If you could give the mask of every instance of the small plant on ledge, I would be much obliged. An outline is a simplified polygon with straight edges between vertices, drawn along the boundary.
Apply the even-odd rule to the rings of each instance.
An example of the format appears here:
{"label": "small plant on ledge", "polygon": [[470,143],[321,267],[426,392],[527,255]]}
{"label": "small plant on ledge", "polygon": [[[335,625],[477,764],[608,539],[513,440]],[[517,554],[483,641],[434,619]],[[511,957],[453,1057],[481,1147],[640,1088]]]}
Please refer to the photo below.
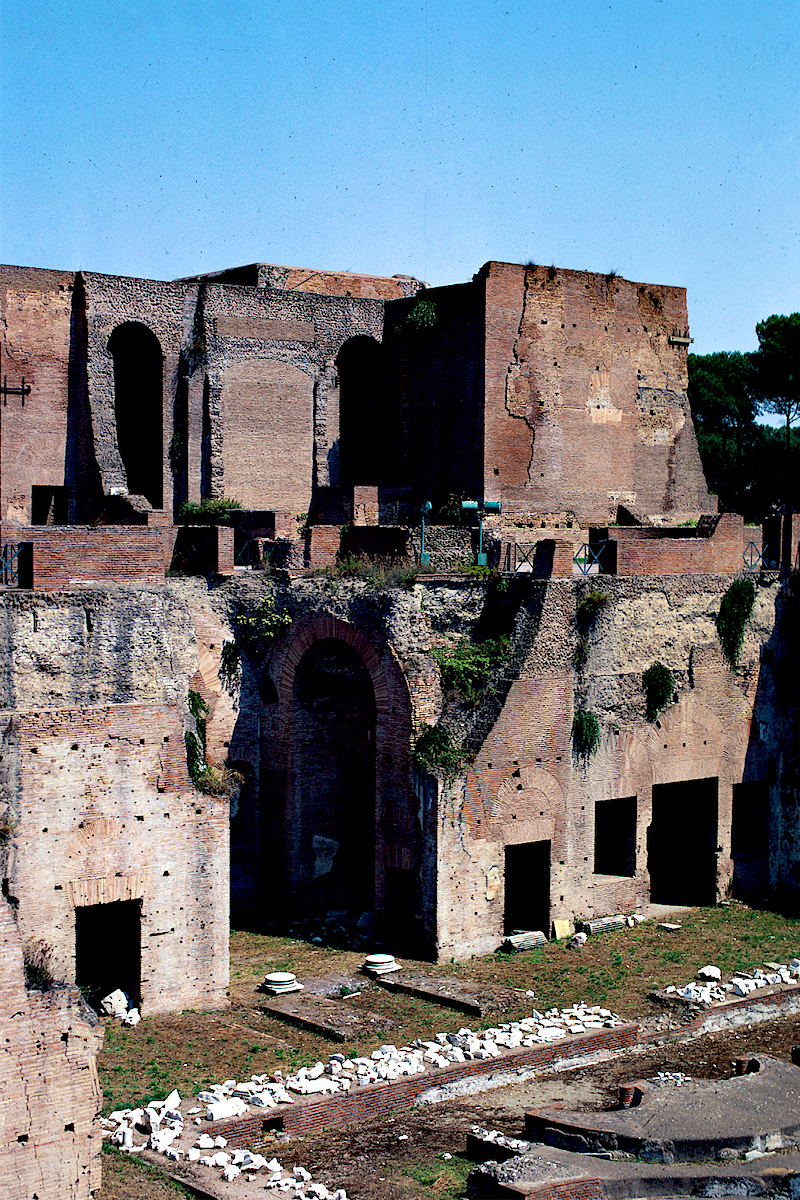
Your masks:
{"label": "small plant on ledge", "polygon": [[646,716],[648,721],[653,722],[664,709],[677,700],[677,695],[675,682],[672,672],[665,666],[657,661],[644,672],[642,680],[646,695]]}
{"label": "small plant on ledge", "polygon": [[182,506],[179,519],[181,524],[188,525],[204,525],[231,524],[230,510],[240,510],[242,506],[239,500],[222,497],[216,498],[207,498],[198,503],[186,501]]}
{"label": "small plant on ledge", "polygon": [[589,635],[599,615],[608,604],[610,597],[605,593],[593,590],[587,593],[579,602],[576,607],[575,623],[578,635],[572,658],[573,664],[576,668],[582,668],[588,660],[590,644]]}

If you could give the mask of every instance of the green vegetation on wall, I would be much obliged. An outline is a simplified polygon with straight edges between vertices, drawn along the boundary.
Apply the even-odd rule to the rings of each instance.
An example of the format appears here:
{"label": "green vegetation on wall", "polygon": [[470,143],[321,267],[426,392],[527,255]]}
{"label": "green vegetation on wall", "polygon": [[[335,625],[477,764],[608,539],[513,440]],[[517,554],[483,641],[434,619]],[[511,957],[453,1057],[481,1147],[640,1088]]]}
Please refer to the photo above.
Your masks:
{"label": "green vegetation on wall", "polygon": [[219,769],[206,761],[206,718],[209,712],[209,706],[198,692],[190,690],[188,694],[188,706],[196,726],[196,732],[185,731],[185,741],[188,773],[197,790],[212,795],[233,795],[242,785],[243,777],[237,772],[227,768]]}
{"label": "green vegetation on wall", "polygon": [[573,747],[576,754],[586,760],[596,753],[599,747],[601,739],[600,724],[597,715],[588,710],[578,709],[574,714],[572,730]]}
{"label": "green vegetation on wall", "polygon": [[448,779],[453,778],[461,768],[463,761],[461,749],[454,742],[451,734],[441,726],[432,726],[425,724],[416,740],[414,750],[414,762],[418,769],[441,775]]}
{"label": "green vegetation on wall", "polygon": [[182,506],[179,520],[182,525],[204,525],[227,524],[231,523],[230,510],[239,510],[242,506],[240,501],[230,498],[221,497],[205,499],[199,503],[186,501]]}
{"label": "green vegetation on wall", "polygon": [[676,686],[672,672],[660,662],[656,660],[643,674],[643,685],[646,695],[646,712],[647,720],[651,722],[655,721],[659,714],[676,699]]}
{"label": "green vegetation on wall", "polygon": [[234,623],[245,652],[255,652],[276,639],[292,625],[292,616],[287,612],[276,609],[274,597],[267,593],[251,613],[239,613]]}
{"label": "green vegetation on wall", "polygon": [[744,638],[744,630],[751,616],[755,601],[756,589],[752,578],[734,580],[723,597],[717,619],[717,630],[723,653],[731,668],[736,669]]}
{"label": "green vegetation on wall", "polygon": [[471,704],[476,704],[485,688],[492,668],[508,653],[509,641],[506,637],[475,643],[468,638],[461,638],[455,645],[445,648],[434,648],[431,652],[439,667],[442,687],[445,692],[456,691]]}

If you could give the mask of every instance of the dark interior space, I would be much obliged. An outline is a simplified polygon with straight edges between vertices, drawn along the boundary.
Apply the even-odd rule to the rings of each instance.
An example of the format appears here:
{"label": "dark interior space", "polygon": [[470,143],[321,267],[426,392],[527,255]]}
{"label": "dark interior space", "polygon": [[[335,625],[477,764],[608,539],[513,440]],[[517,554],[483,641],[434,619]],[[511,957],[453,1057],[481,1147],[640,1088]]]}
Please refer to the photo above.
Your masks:
{"label": "dark interior space", "polygon": [[375,842],[375,745],[376,707],[372,680],[358,653],[338,639],[321,639],[308,650],[298,666],[293,690],[291,775],[285,825],[289,891],[294,898],[296,912],[307,916],[331,909],[367,912],[374,908]]}
{"label": "dark interior space", "polygon": [[759,903],[766,899],[769,887],[769,786],[766,782],[756,781],[733,785],[731,841],[731,850],[733,861],[732,896],[750,904]]}
{"label": "dark interior space", "polygon": [[163,380],[163,358],[158,338],[145,326],[134,321],[116,327],[107,344],[114,360],[114,389],[118,447],[124,468],[129,494],[144,496],[155,510],[163,507],[163,419],[162,402]]}
{"label": "dark interior space", "polygon": [[76,983],[84,992],[93,1007],[98,1008],[102,998],[118,988],[128,995],[130,1007],[139,1007],[141,1000],[141,899],[78,907],[75,911],[76,962]]}
{"label": "dark interior space", "polygon": [[339,383],[340,425],[339,448],[339,478],[341,490],[348,492],[355,486],[372,486],[392,481],[395,473],[394,455],[397,431],[393,431],[385,396],[383,349],[373,338],[357,336],[344,343],[336,359]]}
{"label": "dark interior space", "polygon": [[69,490],[64,486],[32,485],[31,514],[31,525],[68,525]]}
{"label": "dark interior space", "polygon": [[636,868],[636,841],[637,797],[633,796],[595,802],[594,874],[634,877]]}
{"label": "dark interior space", "polygon": [[710,906],[716,904],[716,885],[718,822],[718,779],[714,777],[653,786],[652,821],[648,831],[648,869],[650,876],[650,900],[655,903]]}
{"label": "dark interior space", "polygon": [[549,840],[505,846],[505,887],[504,932],[508,934],[517,931],[541,931],[549,937],[550,921],[550,872],[551,844]]}

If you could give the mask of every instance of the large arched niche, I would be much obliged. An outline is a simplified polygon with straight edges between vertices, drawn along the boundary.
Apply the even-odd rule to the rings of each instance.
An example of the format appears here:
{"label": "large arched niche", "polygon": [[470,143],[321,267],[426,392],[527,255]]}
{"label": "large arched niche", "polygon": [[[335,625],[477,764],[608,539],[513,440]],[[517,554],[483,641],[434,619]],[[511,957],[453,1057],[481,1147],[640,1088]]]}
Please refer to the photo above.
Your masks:
{"label": "large arched niche", "polygon": [[123,465],[129,495],[143,495],[154,510],[163,508],[163,354],[159,340],[147,326],[138,322],[125,322],[114,329],[108,341],[108,348],[114,363],[114,406],[118,450]]}
{"label": "large arched niche", "polygon": [[411,723],[409,694],[405,678],[391,651],[352,625],[333,617],[317,615],[299,621],[273,661],[271,674],[277,692],[278,714],[274,752],[283,759],[284,793],[280,827],[286,891],[292,911],[303,915],[335,909],[376,911],[398,920],[412,920],[419,905],[418,880],[420,837],[411,789],[410,768]]}

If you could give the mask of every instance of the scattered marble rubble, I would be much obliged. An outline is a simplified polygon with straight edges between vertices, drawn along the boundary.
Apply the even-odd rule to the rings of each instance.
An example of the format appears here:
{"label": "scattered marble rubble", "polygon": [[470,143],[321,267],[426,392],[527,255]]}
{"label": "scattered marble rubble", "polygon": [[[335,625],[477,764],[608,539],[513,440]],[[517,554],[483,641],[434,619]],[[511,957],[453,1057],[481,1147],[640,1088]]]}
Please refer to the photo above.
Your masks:
{"label": "scattered marble rubble", "polygon": [[526,1140],[510,1137],[497,1130],[489,1130],[474,1124],[471,1128],[472,1134],[484,1141],[518,1154],[526,1153],[533,1149],[533,1143]]}
{"label": "scattered marble rubble", "polygon": [[116,989],[103,998],[100,1003],[103,1012],[118,1019],[131,1026],[136,1026],[141,1019],[138,1008],[129,1006],[129,997],[120,989]]}
{"label": "scattered marble rubble", "polygon": [[763,988],[800,981],[800,958],[793,958],[789,964],[766,963],[763,968],[757,968],[750,972],[741,970],[734,972],[729,981],[723,982],[720,969],[712,965],[701,968],[697,973],[697,980],[680,987],[671,984],[664,989],[665,993],[709,1006],[726,1002],[733,998],[744,997]]}
{"label": "scattered marble rubble", "polygon": [[[242,1115],[253,1109],[273,1108],[291,1103],[300,1095],[348,1093],[351,1089],[451,1066],[455,1063],[499,1057],[503,1051],[527,1047],[622,1024],[622,1019],[607,1008],[577,1003],[567,1008],[552,1008],[515,1022],[504,1023],[477,1033],[463,1026],[457,1033],[437,1033],[432,1040],[418,1039],[400,1048],[387,1043],[366,1056],[347,1058],[339,1052],[331,1055],[327,1064],[320,1062],[284,1077],[282,1072],[252,1076],[248,1081],[226,1080],[198,1093],[199,1107],[190,1108],[186,1115],[200,1125],[204,1117],[211,1122]],[[146,1107],[120,1109],[103,1118],[104,1136],[130,1154],[150,1148],[173,1161],[185,1160],[220,1170],[222,1178],[231,1181],[243,1173],[265,1172],[267,1188],[290,1193],[299,1200],[348,1200],[344,1188],[331,1192],[298,1166],[290,1174],[274,1158],[270,1163],[253,1150],[226,1151],[226,1139],[201,1133],[185,1154],[173,1144],[184,1132],[185,1120],[180,1111],[181,1097],[174,1090],[163,1101],[152,1101]],[[137,1143],[135,1136],[148,1135]]]}

